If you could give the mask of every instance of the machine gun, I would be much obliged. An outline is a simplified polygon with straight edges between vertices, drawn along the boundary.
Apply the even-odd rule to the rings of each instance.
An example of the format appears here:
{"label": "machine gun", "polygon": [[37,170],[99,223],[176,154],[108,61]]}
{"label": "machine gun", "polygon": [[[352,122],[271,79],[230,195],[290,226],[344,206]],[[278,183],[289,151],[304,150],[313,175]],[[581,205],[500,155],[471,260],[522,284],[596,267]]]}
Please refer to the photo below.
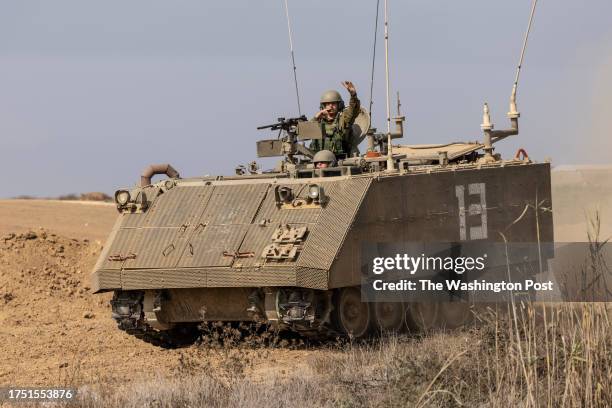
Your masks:
{"label": "machine gun", "polygon": [[287,119],[283,117],[278,118],[276,123],[257,127],[258,130],[268,129],[275,130],[284,130],[287,132],[294,132],[299,122],[308,121],[305,115],[299,116],[301,117],[291,118]]}
{"label": "machine gun", "polygon": [[279,132],[277,139],[271,139],[261,140],[257,142],[257,153],[258,157],[269,157],[286,156],[290,162],[294,162],[293,156],[299,154],[310,158],[314,157],[314,153],[304,146],[301,141],[316,139],[322,139],[322,130],[319,123],[308,121],[305,115],[293,118],[278,118],[276,123],[257,127],[258,130],[269,129],[273,131],[278,130]]}

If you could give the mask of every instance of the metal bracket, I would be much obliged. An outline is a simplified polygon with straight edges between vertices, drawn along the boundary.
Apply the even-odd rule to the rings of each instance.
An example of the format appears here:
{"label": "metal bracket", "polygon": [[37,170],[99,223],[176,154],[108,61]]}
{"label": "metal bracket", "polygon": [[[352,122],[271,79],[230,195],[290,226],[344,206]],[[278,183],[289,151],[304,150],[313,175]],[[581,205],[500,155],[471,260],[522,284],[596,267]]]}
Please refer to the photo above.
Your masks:
{"label": "metal bracket", "polygon": [[294,244],[283,245],[274,243],[265,247],[262,254],[262,257],[268,260],[280,261],[287,260],[293,261],[296,258],[298,249]]}
{"label": "metal bracket", "polygon": [[228,251],[224,251],[223,254],[224,257],[231,257],[234,259],[246,258],[250,258],[255,256],[254,252],[244,252],[232,251],[234,252]]}
{"label": "metal bracket", "polygon": [[308,231],[307,226],[299,227],[292,227],[287,224],[278,227],[274,232],[271,238],[273,243],[268,245],[263,250],[261,257],[273,261],[294,261],[302,248],[302,244]]}
{"label": "metal bracket", "polygon": [[272,241],[275,243],[297,243],[302,242],[308,230],[306,226],[300,227],[293,227],[288,224],[282,225],[276,229],[272,237]]}
{"label": "metal bracket", "polygon": [[265,296],[264,300],[264,304],[265,314],[268,321],[274,325],[278,324],[279,318],[277,307],[277,303],[278,291],[270,288],[265,288],[264,291]]}
{"label": "metal bracket", "polygon": [[130,253],[126,255],[117,254],[108,256],[108,260],[112,262],[122,262],[126,260],[132,259],[136,259],[137,254],[132,253]]}
{"label": "metal bracket", "polygon": [[161,304],[162,302],[162,292],[157,290],[147,290],[144,295],[143,304],[144,317],[147,323],[156,330],[167,330],[172,328],[172,324],[164,321],[160,317],[162,310]]}

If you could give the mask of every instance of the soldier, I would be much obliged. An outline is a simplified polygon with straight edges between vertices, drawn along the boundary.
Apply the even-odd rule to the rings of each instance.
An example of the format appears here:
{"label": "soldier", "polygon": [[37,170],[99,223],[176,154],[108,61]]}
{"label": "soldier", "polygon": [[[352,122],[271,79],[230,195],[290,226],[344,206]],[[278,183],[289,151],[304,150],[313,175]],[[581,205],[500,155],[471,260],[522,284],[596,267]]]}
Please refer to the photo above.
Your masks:
{"label": "soldier", "polygon": [[343,159],[350,155],[357,146],[352,146],[352,137],[351,130],[352,126],[360,112],[360,102],[357,96],[355,87],[351,81],[346,81],[341,84],[346,88],[350,95],[349,107],[345,109],[344,102],[339,92],[332,90],[327,91],[321,96],[320,105],[320,110],[315,116],[313,120],[320,122],[322,128],[323,136],[323,140],[313,140],[309,147],[315,153],[323,149],[328,150],[335,154],[337,159]]}
{"label": "soldier", "polygon": [[327,150],[320,150],[314,155],[313,159],[313,163],[315,166],[315,168],[321,168],[334,167],[336,164],[336,156],[331,151]]}

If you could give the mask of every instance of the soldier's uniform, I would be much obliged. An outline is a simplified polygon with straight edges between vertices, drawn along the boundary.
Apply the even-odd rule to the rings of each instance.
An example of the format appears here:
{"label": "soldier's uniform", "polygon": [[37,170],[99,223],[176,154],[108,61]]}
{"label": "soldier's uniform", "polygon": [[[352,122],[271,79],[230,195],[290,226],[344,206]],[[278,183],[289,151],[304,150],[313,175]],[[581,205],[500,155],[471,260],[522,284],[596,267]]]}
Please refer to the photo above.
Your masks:
{"label": "soldier's uniform", "polygon": [[352,144],[352,139],[351,128],[360,112],[360,102],[355,92],[351,95],[348,107],[344,110],[344,104],[338,91],[326,91],[321,98],[321,108],[323,108],[323,104],[327,102],[338,102],[338,112],[333,120],[329,121],[323,118],[319,119],[322,128],[323,140],[313,140],[308,148],[315,153],[321,150],[328,150],[334,153],[338,159],[343,159],[350,155],[353,148]]}

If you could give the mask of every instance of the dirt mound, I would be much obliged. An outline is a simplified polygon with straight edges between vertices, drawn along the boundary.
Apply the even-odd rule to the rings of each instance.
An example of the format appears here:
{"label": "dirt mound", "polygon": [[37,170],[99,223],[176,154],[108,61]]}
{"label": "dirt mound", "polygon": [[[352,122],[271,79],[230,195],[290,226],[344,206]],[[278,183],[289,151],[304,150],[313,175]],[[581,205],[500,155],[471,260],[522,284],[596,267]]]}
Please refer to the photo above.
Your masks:
{"label": "dirt mound", "polygon": [[49,299],[84,298],[90,288],[84,282],[89,271],[87,269],[90,265],[93,258],[98,255],[101,247],[99,243],[92,244],[87,240],[70,239],[58,236],[45,230],[40,230],[17,234],[11,233],[4,236],[0,241],[0,258],[2,265],[3,273],[0,277],[0,296],[17,301],[21,299],[29,299],[28,307],[34,307],[38,305],[31,302],[33,296],[44,295]]}
{"label": "dirt mound", "polygon": [[[112,294],[92,295],[89,286],[89,274],[102,249],[101,242],[66,237],[45,229],[0,235],[0,339],[3,357],[0,361],[0,386],[39,386],[93,384],[97,383],[122,384],[175,375],[184,368],[186,358],[205,361],[208,368],[222,366],[228,358],[219,350],[216,357],[196,346],[174,350],[166,350],[150,345],[119,330],[111,317],[109,301]],[[238,358],[247,369],[245,359],[253,370],[267,372],[269,362],[256,350],[238,351]],[[295,359],[309,353],[301,350],[275,350],[274,355],[277,366],[285,368],[295,365]]]}
{"label": "dirt mound", "polygon": [[3,358],[0,362],[0,385],[44,385],[73,382],[88,382],[98,377],[107,377],[111,380],[128,372],[146,371],[151,369],[151,363],[164,363],[166,356],[157,357],[134,368],[134,363],[131,359],[151,350],[152,346],[140,344],[117,330],[111,317],[108,302],[111,294],[91,295],[89,288],[88,276],[94,263],[102,248],[100,243],[60,236],[43,229],[18,234],[9,232],[0,239],[0,340],[3,344]]}

